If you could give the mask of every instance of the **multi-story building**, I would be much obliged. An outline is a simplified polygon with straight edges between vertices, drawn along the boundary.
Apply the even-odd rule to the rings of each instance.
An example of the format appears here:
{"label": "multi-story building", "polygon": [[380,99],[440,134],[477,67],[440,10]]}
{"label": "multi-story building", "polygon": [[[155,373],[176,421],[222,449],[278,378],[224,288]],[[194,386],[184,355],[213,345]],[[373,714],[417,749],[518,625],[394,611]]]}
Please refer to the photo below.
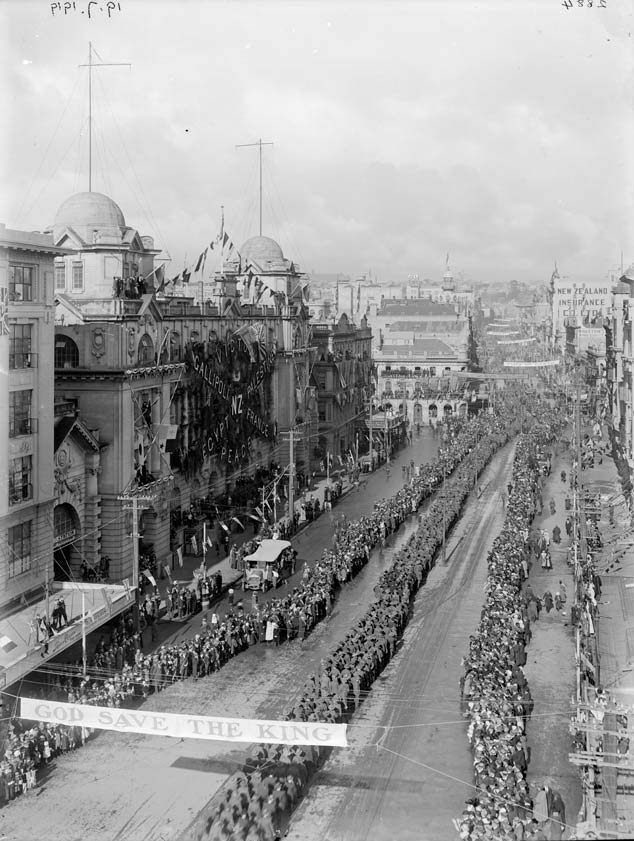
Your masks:
{"label": "multi-story building", "polygon": [[344,314],[335,322],[320,322],[312,324],[312,342],[317,347],[312,372],[312,380],[316,388],[319,420],[318,440],[313,452],[314,458],[324,465],[327,455],[333,456],[339,463],[352,453],[356,460],[359,453],[368,450],[366,427],[364,419],[373,391],[372,358],[371,354],[372,334],[364,317],[358,327]]}
{"label": "multi-story building", "polygon": [[608,401],[614,432],[618,435],[618,442],[629,465],[630,471],[634,474],[634,412],[633,408],[634,392],[634,348],[632,323],[634,318],[634,265],[625,272],[612,292],[612,304],[609,321],[606,321],[606,370]]}
{"label": "multi-story building", "polygon": [[53,260],[64,251],[54,246],[51,236],[11,230],[2,225],[0,231],[0,337],[2,389],[0,397],[0,439],[6,455],[0,460],[0,607],[13,603],[40,589],[48,575],[52,578],[53,508],[53,427],[51,423],[54,383],[52,358],[54,337]]}
{"label": "multi-story building", "polygon": [[551,278],[549,293],[552,304],[552,320],[553,342],[563,347],[565,340],[566,324],[575,324],[579,325],[587,324],[603,316],[607,316],[611,305],[611,287],[607,281],[600,281],[596,283],[580,283],[572,281],[566,277],[560,277],[556,269]]}
{"label": "multi-story building", "polygon": [[[55,245],[51,235],[10,230],[3,225],[0,229],[0,435],[6,452],[0,463],[0,687],[12,684],[81,637],[80,615],[87,612],[93,629],[130,605],[132,596],[123,586],[91,583],[79,574],[84,560],[92,567],[99,555],[100,503],[97,485],[101,447],[96,437],[80,419],[75,406],[54,404],[54,260],[65,260],[65,249]],[[56,601],[63,597],[68,623],[52,634],[45,623],[53,624]]]}
{"label": "multi-story building", "polygon": [[[100,484],[102,523],[101,553],[109,555],[112,578],[135,580],[134,559],[139,552],[154,552],[160,569],[172,560],[179,543],[178,520],[191,503],[234,493],[236,483],[274,465],[288,465],[293,433],[294,479],[309,474],[310,442],[317,417],[316,398],[309,384],[309,335],[305,276],[284,256],[278,244],[265,236],[249,239],[208,285],[212,300],[194,302],[194,296],[156,294],[153,242],[127,226],[120,208],[108,197],[91,193],[76,195],[62,205],[54,227],[55,241],[76,249],[59,267],[55,339],[56,387],[59,399],[75,401],[88,428],[97,429],[102,450]],[[129,509],[137,499],[139,544],[132,543],[134,528]]]}
{"label": "multi-story building", "polygon": [[[467,405],[463,397],[463,390],[454,374],[468,369],[469,318],[460,312],[457,304],[435,303],[427,299],[386,301],[375,317],[371,319],[375,349],[374,356],[377,374],[379,399],[395,402],[414,424],[424,424],[452,413],[466,413]],[[376,338],[377,331],[379,335],[378,345]]]}

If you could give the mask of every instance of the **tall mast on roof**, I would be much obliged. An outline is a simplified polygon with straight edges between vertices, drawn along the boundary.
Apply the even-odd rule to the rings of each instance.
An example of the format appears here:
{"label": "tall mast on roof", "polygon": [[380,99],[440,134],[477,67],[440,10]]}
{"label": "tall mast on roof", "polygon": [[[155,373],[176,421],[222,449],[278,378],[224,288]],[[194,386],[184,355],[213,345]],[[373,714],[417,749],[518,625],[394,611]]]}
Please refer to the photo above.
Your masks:
{"label": "tall mast on roof", "polygon": [[248,144],[240,144],[236,145],[236,148],[242,148],[258,146],[259,148],[259,236],[262,236],[262,145],[274,145],[274,142],[263,142],[261,138],[257,142]]}
{"label": "tall mast on roof", "polygon": [[89,40],[89,47],[88,64],[79,64],[79,67],[88,67],[88,105],[89,149],[88,172],[88,192],[92,192],[92,71],[94,67],[127,66],[131,68],[131,63],[93,63],[92,58],[93,53],[92,42]]}

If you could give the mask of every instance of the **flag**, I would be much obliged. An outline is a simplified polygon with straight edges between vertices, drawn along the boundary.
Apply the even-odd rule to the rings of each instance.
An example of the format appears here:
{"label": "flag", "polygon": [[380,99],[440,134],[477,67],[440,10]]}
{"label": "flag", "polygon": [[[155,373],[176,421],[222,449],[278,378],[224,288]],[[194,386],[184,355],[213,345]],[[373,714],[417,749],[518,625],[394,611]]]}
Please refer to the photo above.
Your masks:
{"label": "flag", "polygon": [[165,564],[164,566],[164,570],[169,581],[170,580],[171,582],[171,571],[169,565]]}
{"label": "flag", "polygon": [[221,521],[220,525],[228,534],[230,531],[230,530],[226,524],[222,522]]}
{"label": "flag", "polygon": [[193,554],[197,555],[198,551],[197,540],[195,535],[194,534],[191,538],[191,545],[193,550]]}
{"label": "flag", "polygon": [[151,584],[152,586],[156,586],[156,581],[153,575],[147,570],[143,570],[142,572],[143,574]]}
{"label": "flag", "polygon": [[223,246],[225,246],[229,240],[229,237],[227,233],[225,232],[223,236],[222,242]]}
{"label": "flag", "polygon": [[20,598],[20,604],[25,607],[28,607],[28,603],[24,594],[22,594]]}
{"label": "flag", "polygon": [[197,273],[201,268],[204,263],[207,252],[206,248],[199,256],[195,267],[194,272]]}
{"label": "flag", "polygon": [[191,272],[187,269],[183,271],[182,276],[182,282],[185,283],[189,283],[190,275],[191,277]]}
{"label": "flag", "polygon": [[244,527],[240,520],[236,517],[232,517],[232,520],[237,523],[240,528],[244,530]]}
{"label": "flag", "polygon": [[164,263],[155,270],[156,281],[155,279],[155,285],[158,291],[160,291],[164,288],[165,284],[165,272]]}
{"label": "flag", "polygon": [[158,424],[157,437],[160,453],[170,453],[174,451],[176,447],[176,438],[178,430],[178,426],[175,424]]}
{"label": "flag", "polygon": [[212,549],[213,547],[213,542],[210,536],[207,536],[207,544],[209,549]]}
{"label": "flag", "polygon": [[256,505],[255,510],[261,519],[263,520],[264,518],[263,512],[261,508],[257,506]]}
{"label": "flag", "polygon": [[177,551],[177,555],[179,567],[183,568],[183,547],[179,546],[176,551]]}

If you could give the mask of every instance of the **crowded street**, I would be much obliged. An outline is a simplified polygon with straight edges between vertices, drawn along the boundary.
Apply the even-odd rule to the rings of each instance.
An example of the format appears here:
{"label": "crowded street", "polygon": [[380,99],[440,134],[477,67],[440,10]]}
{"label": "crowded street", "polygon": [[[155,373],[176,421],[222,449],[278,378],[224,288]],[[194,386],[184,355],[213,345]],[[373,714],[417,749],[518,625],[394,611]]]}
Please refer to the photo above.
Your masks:
{"label": "crowded street", "polygon": [[288,837],[294,841],[316,841],[320,839],[389,841],[394,838],[427,841],[443,841],[457,837],[451,822],[456,813],[456,804],[472,795],[472,759],[466,740],[459,689],[462,656],[479,619],[486,573],[486,557],[504,516],[499,488],[504,488],[511,474],[514,446],[508,444],[493,460],[480,479],[484,491],[479,499],[472,492],[460,521],[454,528],[447,546],[448,565],[436,564],[415,600],[413,612],[398,655],[388,667],[351,725],[351,747],[332,756],[317,776],[310,794],[302,803],[293,819]]}
{"label": "crowded street", "polygon": [[[158,738],[101,733],[83,748],[60,757],[47,769],[38,800],[20,798],[1,816],[0,831],[15,841],[30,841],[37,826],[53,841],[129,839],[178,838],[200,808],[225,781],[229,774],[245,762],[245,754],[219,742],[175,742]],[[341,592],[327,621],[318,624],[306,640],[278,648],[258,644],[230,660],[221,670],[198,682],[186,681],[150,697],[146,703],[152,710],[185,708],[213,715],[231,714],[251,718],[269,718],[282,712],[295,692],[336,640],[340,639],[371,602],[378,579],[399,547],[412,535],[415,520],[410,520],[382,547],[373,550],[371,561]],[[369,476],[363,492],[353,488],[332,511],[335,516],[354,519],[372,510],[375,496],[396,492],[403,484],[402,468],[415,458],[417,464],[434,459],[441,438],[426,430],[392,460],[389,476],[384,468]],[[304,560],[315,562],[332,540],[333,524],[325,513],[294,540],[300,554],[296,577],[300,578]],[[188,624],[159,622],[160,645],[190,637],[199,632],[203,614],[196,614]],[[50,803],[67,800],[67,820],[60,826],[50,824]],[[221,602],[214,603],[213,610],[224,616],[229,606],[226,592]],[[82,779],[82,800],[72,801],[69,794]],[[104,791],[108,790],[108,808],[103,807]],[[146,630],[145,642],[151,644]]]}
{"label": "crowded street", "polygon": [[628,180],[631,168],[631,20],[615,0],[558,0],[551,4],[295,2],[30,2],[1,2],[8,161],[0,227],[0,841],[616,841],[634,838],[634,245]]}

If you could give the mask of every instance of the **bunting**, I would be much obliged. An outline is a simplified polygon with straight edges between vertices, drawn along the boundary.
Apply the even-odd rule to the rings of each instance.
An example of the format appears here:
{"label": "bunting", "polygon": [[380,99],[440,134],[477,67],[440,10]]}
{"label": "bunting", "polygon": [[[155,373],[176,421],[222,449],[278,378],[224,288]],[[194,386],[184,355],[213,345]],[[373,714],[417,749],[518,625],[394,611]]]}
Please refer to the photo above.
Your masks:
{"label": "bunting", "polygon": [[204,265],[208,249],[206,248],[199,256],[195,267],[194,272],[195,273],[199,272]]}
{"label": "bunting", "polygon": [[177,555],[179,567],[183,568],[183,546],[178,546],[176,552],[177,550]]}

